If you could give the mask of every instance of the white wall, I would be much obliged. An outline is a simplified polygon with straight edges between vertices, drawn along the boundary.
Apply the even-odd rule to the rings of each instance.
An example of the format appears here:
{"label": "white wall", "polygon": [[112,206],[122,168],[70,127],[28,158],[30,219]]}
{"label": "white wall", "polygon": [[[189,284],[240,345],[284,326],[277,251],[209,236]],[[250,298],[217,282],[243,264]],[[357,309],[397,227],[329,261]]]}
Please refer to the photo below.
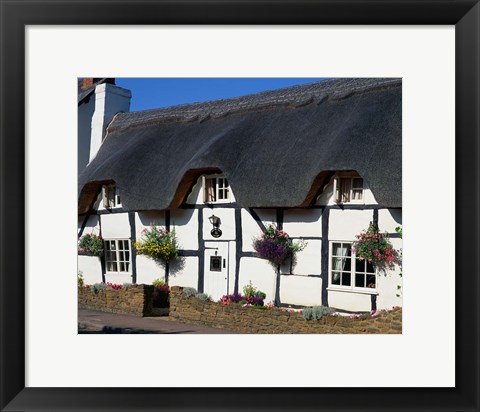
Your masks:
{"label": "white wall", "polygon": [[94,256],[87,256],[79,255],[78,258],[78,271],[81,271],[84,279],[84,284],[91,284],[98,283],[102,282],[102,273],[101,266],[100,257]]}
{"label": "white wall", "polygon": [[[247,209],[241,209],[242,231],[242,251],[253,252],[253,238],[257,238],[263,233],[259,225],[252,216]],[[254,212],[257,214],[264,226],[268,226],[268,225],[276,222],[276,211],[273,209],[254,209]]]}
{"label": "white wall", "polygon": [[[328,302],[330,307],[354,312],[365,312],[371,310],[371,295],[369,294],[354,293],[341,291],[333,291],[329,290],[328,293]],[[382,309],[382,307],[378,307],[378,309]]]}
{"label": "white wall", "polygon": [[292,237],[321,237],[322,233],[321,221],[322,209],[289,209],[284,211],[284,215],[283,230],[287,232]]}
{"label": "white wall", "polygon": [[239,293],[243,293],[243,287],[251,281],[253,285],[259,290],[263,291],[266,295],[265,303],[274,301],[275,291],[275,280],[276,274],[272,266],[265,260],[256,258],[242,257],[240,261],[239,288]]}
{"label": "white wall", "polygon": [[280,282],[280,301],[285,304],[312,306],[317,306],[322,304],[321,298],[322,294],[322,280],[318,277],[299,276],[291,275],[282,275]]}
{"label": "white wall", "polygon": [[196,257],[185,257],[183,261],[183,268],[177,271],[173,266],[171,269],[169,280],[169,284],[172,286],[176,286],[191,287],[197,289],[198,285],[198,265],[199,259]]}
{"label": "white wall", "polygon": [[176,236],[180,244],[181,249],[186,250],[198,250],[198,210],[194,209],[178,209],[171,211],[170,223],[170,227],[175,229]]}
{"label": "white wall", "polygon": [[[202,210],[203,216],[203,238],[206,240],[210,240],[214,241],[221,240],[235,240],[235,210],[232,208],[216,208],[212,209],[206,208]],[[212,224],[209,221],[209,217],[214,215],[220,218],[221,222],[219,227],[222,231],[222,235],[219,239],[215,238],[211,235],[211,231],[213,228]]]}
{"label": "white wall", "polygon": [[333,241],[337,240],[354,241],[359,233],[363,230],[368,229],[369,223],[373,221],[373,210],[350,210],[330,209],[329,228],[329,240]]}
{"label": "white wall", "polygon": [[128,213],[116,213],[114,214],[106,214],[100,215],[102,231],[102,237],[105,239],[131,239],[131,233],[130,224],[129,222]]}

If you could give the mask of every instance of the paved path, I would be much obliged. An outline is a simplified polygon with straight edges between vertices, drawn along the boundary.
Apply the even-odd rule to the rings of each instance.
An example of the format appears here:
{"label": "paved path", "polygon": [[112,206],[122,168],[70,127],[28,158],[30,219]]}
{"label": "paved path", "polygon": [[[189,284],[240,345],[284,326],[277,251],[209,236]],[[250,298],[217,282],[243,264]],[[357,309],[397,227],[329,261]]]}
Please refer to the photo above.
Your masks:
{"label": "paved path", "polygon": [[131,315],[110,313],[83,309],[78,309],[78,332],[81,334],[223,334],[236,333],[224,329],[220,329],[197,325],[187,324],[168,319],[168,317],[140,317]]}

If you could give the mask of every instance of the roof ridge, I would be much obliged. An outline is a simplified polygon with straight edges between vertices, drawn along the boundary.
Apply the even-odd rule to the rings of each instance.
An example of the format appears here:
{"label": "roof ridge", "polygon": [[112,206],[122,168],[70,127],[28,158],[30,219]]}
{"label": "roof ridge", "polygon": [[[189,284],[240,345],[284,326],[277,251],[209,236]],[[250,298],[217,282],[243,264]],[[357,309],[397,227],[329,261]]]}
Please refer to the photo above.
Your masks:
{"label": "roof ridge", "polygon": [[134,126],[177,121],[191,122],[196,121],[202,122],[211,118],[220,118],[234,113],[245,112],[279,106],[301,107],[316,101],[318,105],[327,99],[340,100],[356,94],[382,88],[401,85],[401,78],[335,78],[277,89],[268,90],[246,95],[229,98],[182,104],[166,107],[135,112],[119,113],[108,127],[111,131]]}

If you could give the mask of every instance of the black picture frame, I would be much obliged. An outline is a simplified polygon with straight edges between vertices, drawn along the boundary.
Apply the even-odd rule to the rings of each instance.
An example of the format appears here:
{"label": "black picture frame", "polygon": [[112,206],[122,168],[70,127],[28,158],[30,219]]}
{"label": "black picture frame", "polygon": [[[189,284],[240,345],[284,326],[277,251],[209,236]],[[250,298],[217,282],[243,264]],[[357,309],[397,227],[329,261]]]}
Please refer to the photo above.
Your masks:
{"label": "black picture frame", "polygon": [[[195,410],[239,410],[278,411],[282,410],[357,411],[375,410],[390,411],[479,411],[479,266],[479,219],[480,9],[479,0],[434,0],[428,1],[368,0],[234,1],[136,1],[132,0],[66,1],[31,0],[27,1],[0,0],[1,26],[1,140],[1,178],[0,193],[1,227],[0,256],[1,329],[0,342],[0,407],[1,411],[60,410],[92,411]],[[136,388],[25,388],[25,255],[24,251],[25,213],[25,26],[40,25],[101,24],[105,25],[194,24],[241,24],[392,25],[455,25],[456,113],[455,170],[456,228],[455,243],[462,241],[462,248],[456,247],[456,388]],[[446,303],[443,310],[451,310]]]}

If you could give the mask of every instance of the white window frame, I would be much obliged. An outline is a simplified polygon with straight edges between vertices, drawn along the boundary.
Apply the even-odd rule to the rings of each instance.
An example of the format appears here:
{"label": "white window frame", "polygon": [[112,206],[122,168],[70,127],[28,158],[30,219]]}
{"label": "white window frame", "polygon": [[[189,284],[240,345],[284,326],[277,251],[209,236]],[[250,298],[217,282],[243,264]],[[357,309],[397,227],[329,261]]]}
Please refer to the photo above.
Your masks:
{"label": "white window frame", "polygon": [[[104,250],[105,266],[105,270],[106,274],[118,275],[123,274],[132,274],[132,255],[131,240],[126,238],[104,238]],[[110,260],[107,260],[107,249],[106,242],[112,242],[113,240],[115,243],[115,249],[116,259],[110,261],[116,263],[117,267],[117,271],[109,270],[108,269],[109,264]],[[119,248],[119,241],[128,241],[128,250]],[[128,251],[129,259],[127,260],[120,260],[120,254],[121,250],[122,252]],[[120,271],[120,263],[128,263],[128,271]]]}
{"label": "white window frame", "polygon": [[[350,273],[351,279],[351,286],[332,284],[332,276],[335,271],[333,267],[332,261],[333,255],[333,243],[349,244],[353,246],[354,241],[348,240],[333,240],[329,242],[329,259],[328,263],[329,269],[328,282],[328,286],[327,290],[351,292],[367,294],[378,294],[378,271],[374,268],[375,282],[375,288],[361,287],[355,286],[356,264],[356,253],[352,251],[350,259],[351,259],[351,269]],[[371,272],[358,272],[363,274]]]}
{"label": "white window frame", "polygon": [[[103,185],[102,189],[102,193],[103,207],[106,209],[113,209],[111,208],[121,207],[121,201],[119,192],[117,186],[114,184],[110,184],[108,185]],[[113,199],[109,199],[109,194],[112,193],[113,191]]]}
{"label": "white window frame", "polygon": [[[216,204],[229,203],[232,201],[232,197],[231,188],[229,183],[227,179],[222,175],[217,176],[203,176],[203,185],[204,203],[211,204]],[[211,201],[207,199],[208,196],[206,192],[207,188],[207,180],[215,180],[215,200]],[[224,191],[222,190],[227,190],[227,196],[224,200],[219,198],[220,191]],[[227,183],[226,187],[223,184],[221,189],[220,187],[220,182]]]}
{"label": "white window frame", "polygon": [[[361,176],[355,175],[344,175],[340,174],[335,177],[334,184],[334,194],[335,202],[339,204],[365,204],[365,184],[364,180]],[[342,201],[340,191],[340,181],[343,179],[350,179],[350,192],[348,201]],[[354,190],[360,190],[353,188],[353,181],[356,179],[362,179],[361,199],[353,199],[353,194]]]}

